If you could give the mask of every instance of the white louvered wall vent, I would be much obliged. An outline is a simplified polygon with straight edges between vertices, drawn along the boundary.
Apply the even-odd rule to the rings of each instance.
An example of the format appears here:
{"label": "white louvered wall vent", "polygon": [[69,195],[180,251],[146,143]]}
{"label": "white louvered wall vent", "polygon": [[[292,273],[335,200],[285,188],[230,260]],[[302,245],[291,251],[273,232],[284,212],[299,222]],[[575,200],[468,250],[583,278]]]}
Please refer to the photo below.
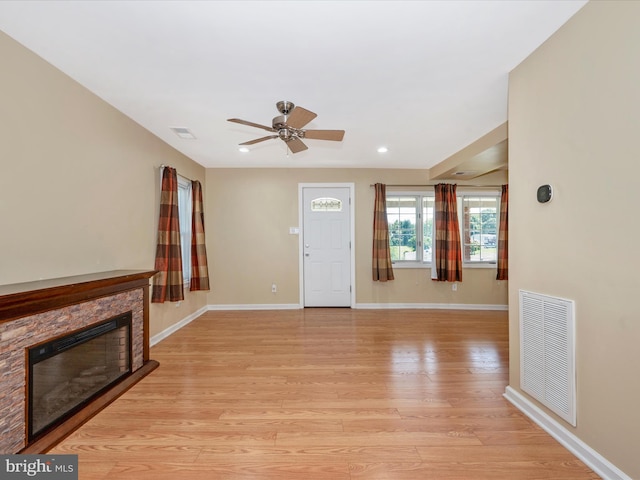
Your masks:
{"label": "white louvered wall vent", "polygon": [[573,301],[557,298],[520,290],[519,294],[520,308],[521,388],[572,425],[576,427],[575,332],[575,310]]}

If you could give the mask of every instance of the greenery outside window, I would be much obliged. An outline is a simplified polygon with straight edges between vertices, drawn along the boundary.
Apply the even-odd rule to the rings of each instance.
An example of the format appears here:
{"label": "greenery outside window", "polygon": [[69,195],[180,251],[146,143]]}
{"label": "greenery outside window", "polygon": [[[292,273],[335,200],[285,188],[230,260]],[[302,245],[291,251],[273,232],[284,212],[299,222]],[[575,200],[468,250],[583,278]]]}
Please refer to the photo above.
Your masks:
{"label": "greenery outside window", "polygon": [[386,196],[387,214],[391,259],[394,265],[419,265],[430,264],[432,257],[432,240],[434,201],[434,194],[395,194],[391,193]]}

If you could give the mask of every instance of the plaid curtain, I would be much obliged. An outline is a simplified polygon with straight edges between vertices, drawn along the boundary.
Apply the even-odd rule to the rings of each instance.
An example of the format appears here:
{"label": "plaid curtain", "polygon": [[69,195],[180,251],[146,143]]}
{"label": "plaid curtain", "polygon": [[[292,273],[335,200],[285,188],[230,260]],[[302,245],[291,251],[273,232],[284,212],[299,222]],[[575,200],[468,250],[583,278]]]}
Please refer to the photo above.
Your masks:
{"label": "plaid curtain", "polygon": [[435,189],[435,210],[434,214],[435,224],[435,271],[432,279],[438,281],[447,281],[451,282],[462,281],[462,253],[460,239],[460,233],[457,212],[456,184],[436,184]]}
{"label": "plaid curtain", "polygon": [[163,167],[162,182],[155,268],[159,272],[153,277],[152,303],[162,303],[166,300],[172,302],[184,300],[180,229],[178,215],[178,182],[177,173],[174,168]]}
{"label": "plaid curtain", "polygon": [[499,229],[498,238],[497,263],[497,280],[508,280],[508,184],[502,186],[500,209]]}
{"label": "plaid curtain", "polygon": [[388,225],[386,207],[386,188],[385,184],[375,183],[375,199],[374,208],[373,231],[372,266],[373,281],[378,281],[385,282],[389,280],[394,280],[394,276],[392,266],[390,254]]}
{"label": "plaid curtain", "polygon": [[192,182],[192,228],[191,251],[191,270],[190,291],[210,290],[205,239],[204,219],[202,193],[201,183],[197,180]]}

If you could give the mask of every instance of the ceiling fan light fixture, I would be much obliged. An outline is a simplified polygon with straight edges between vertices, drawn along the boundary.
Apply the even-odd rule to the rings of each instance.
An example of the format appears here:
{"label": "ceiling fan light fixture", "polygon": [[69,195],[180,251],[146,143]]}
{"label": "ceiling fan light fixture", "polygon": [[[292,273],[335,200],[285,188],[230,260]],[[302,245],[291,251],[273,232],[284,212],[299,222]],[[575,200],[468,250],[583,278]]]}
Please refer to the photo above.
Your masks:
{"label": "ceiling fan light fixture", "polygon": [[388,148],[385,146],[381,146],[377,148],[377,152],[380,153],[386,153],[388,152]]}
{"label": "ceiling fan light fixture", "polygon": [[242,153],[247,153],[251,150],[248,147],[242,146],[238,148],[238,151]]}

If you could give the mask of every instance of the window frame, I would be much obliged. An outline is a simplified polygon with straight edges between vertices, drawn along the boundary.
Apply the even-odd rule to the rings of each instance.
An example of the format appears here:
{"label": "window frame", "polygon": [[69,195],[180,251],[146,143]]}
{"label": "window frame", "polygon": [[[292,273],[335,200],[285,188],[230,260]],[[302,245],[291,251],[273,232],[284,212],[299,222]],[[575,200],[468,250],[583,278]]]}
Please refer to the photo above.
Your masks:
{"label": "window frame", "polygon": [[[497,246],[498,242],[497,238],[499,227],[500,214],[501,192],[494,189],[488,190],[465,190],[457,193],[458,220],[459,220],[461,240],[461,246],[463,253],[462,263],[464,268],[497,268]],[[496,260],[466,260],[464,254],[466,230],[465,230],[464,207],[464,199],[469,197],[481,198],[479,197],[490,198],[495,198],[496,204]]]}
{"label": "window frame", "polygon": [[[501,192],[494,187],[479,188],[474,188],[468,189],[459,184],[456,194],[461,247],[464,249],[464,241],[465,235],[464,222],[463,199],[466,197],[486,197],[495,198],[497,203],[496,218],[496,230],[499,230],[500,206]],[[400,189],[387,190],[386,197],[418,197],[419,213],[420,220],[416,219],[416,232],[423,227],[422,209],[423,201],[422,199],[426,197],[434,200],[434,217],[435,215],[435,189],[431,186],[429,189],[421,190],[398,190]],[[415,260],[392,260],[393,269],[415,268],[422,269],[431,269],[433,260],[426,262],[422,260],[422,255],[423,249],[416,245],[416,252],[420,252],[420,258]],[[497,260],[485,261],[479,261],[465,260],[463,255],[463,268],[468,268],[472,269],[479,268],[497,268]],[[435,234],[435,222],[433,222],[431,236],[433,243]],[[420,241],[424,242],[424,235]],[[497,236],[496,238],[496,249],[497,247]],[[433,248],[432,250],[432,260],[433,258]]]}
{"label": "window frame", "polygon": [[180,237],[182,258],[183,280],[183,284],[188,287],[190,285],[191,273],[191,249],[192,227],[192,184],[190,180],[182,176],[178,175],[178,210],[180,229]]}
{"label": "window frame", "polygon": [[[416,234],[416,260],[392,260],[393,268],[419,268],[430,269],[432,261],[425,262],[423,259],[424,247],[424,233],[420,237],[418,242],[418,232],[424,232],[424,224],[423,212],[424,198],[430,198],[433,202],[435,198],[435,192],[426,190],[388,190],[386,193],[386,200],[390,197],[416,197],[416,222],[415,226]],[[432,228],[431,237],[433,243],[433,230]]]}

